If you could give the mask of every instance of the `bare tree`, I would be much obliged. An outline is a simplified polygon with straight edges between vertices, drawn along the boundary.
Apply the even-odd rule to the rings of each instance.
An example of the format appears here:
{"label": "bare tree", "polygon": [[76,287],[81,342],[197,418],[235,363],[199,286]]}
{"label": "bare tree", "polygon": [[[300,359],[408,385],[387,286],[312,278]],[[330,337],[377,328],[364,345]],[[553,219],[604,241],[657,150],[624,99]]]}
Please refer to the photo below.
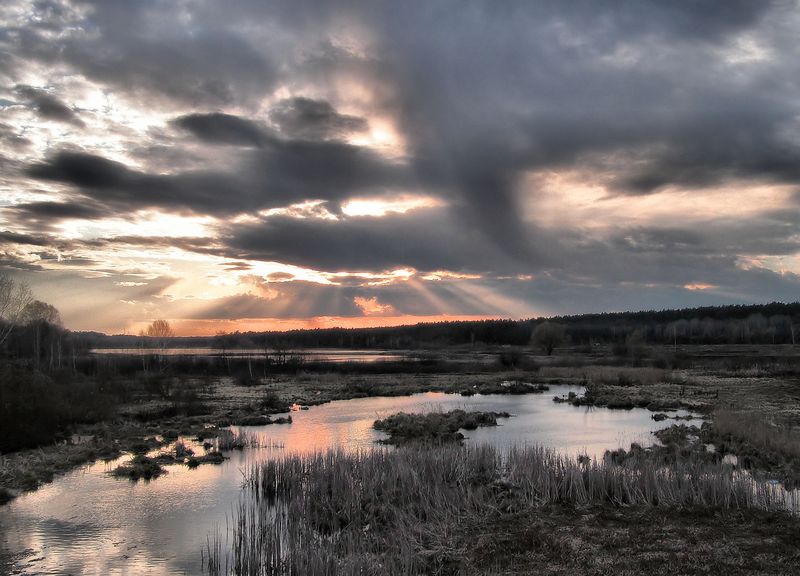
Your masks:
{"label": "bare tree", "polygon": [[[40,362],[42,355],[42,333],[49,334],[52,326],[61,326],[62,323],[59,311],[52,305],[39,300],[33,300],[26,305],[21,314],[21,322],[33,329],[33,349],[35,365],[39,367]],[[51,340],[50,360],[51,368],[52,366],[54,355],[52,348],[53,344],[52,338],[52,334],[46,337]]]}
{"label": "bare tree", "polygon": [[538,325],[533,331],[531,339],[532,343],[542,348],[548,356],[552,354],[553,350],[563,342],[565,338],[565,327],[559,324],[546,321]]}
{"label": "bare tree", "polygon": [[[174,331],[168,321],[161,319],[159,319],[152,322],[148,327],[145,334],[148,338],[155,339],[158,348],[163,351],[167,344],[167,340],[174,337],[175,335]],[[157,354],[157,356],[159,371],[163,371],[165,367],[165,360],[162,354]]]}
{"label": "bare tree", "polygon": [[0,324],[0,346],[4,343],[14,329],[20,322],[24,311],[34,298],[28,285],[20,281],[16,281],[8,275],[4,273],[0,273],[0,320],[2,320],[2,324]]}
{"label": "bare tree", "polygon": [[60,313],[57,308],[50,304],[39,300],[33,300],[25,307],[21,315],[23,323],[29,325],[38,322],[44,322],[49,324],[58,325],[62,324]]}
{"label": "bare tree", "polygon": [[160,346],[163,347],[166,340],[175,336],[174,331],[168,321],[159,319],[152,322],[148,327],[146,331],[146,336],[157,339]]}

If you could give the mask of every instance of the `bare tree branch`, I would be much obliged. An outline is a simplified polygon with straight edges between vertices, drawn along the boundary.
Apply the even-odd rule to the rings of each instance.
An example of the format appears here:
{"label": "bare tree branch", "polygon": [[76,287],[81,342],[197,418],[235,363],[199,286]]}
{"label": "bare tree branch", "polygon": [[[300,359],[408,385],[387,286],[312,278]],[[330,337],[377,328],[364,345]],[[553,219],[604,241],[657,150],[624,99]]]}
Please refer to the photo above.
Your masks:
{"label": "bare tree branch", "polygon": [[0,320],[2,320],[2,324],[0,324],[0,346],[4,343],[16,326],[20,323],[23,313],[32,301],[33,296],[29,286],[22,282],[16,281],[8,275],[4,273],[0,273]]}

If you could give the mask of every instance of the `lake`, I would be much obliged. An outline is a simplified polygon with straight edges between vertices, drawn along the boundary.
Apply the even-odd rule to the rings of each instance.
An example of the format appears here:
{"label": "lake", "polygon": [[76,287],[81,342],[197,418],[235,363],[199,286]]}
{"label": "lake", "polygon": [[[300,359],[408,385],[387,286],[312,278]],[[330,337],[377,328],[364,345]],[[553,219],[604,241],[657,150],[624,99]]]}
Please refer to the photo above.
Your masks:
{"label": "lake", "polygon": [[640,408],[627,411],[579,407],[552,402],[553,394],[581,393],[582,387],[554,386],[549,393],[519,396],[497,395],[465,397],[440,393],[427,393],[404,397],[378,397],[337,401],[292,413],[293,424],[245,428],[261,436],[265,447],[225,453],[231,458],[219,466],[203,465],[193,471],[182,465],[167,467],[168,474],[148,483],[114,478],[107,473],[120,462],[92,464],[67,474],[0,509],[0,546],[17,555],[23,554],[16,566],[22,574],[172,575],[201,573],[201,552],[212,532],[222,530],[241,494],[242,473],[250,464],[292,452],[304,453],[336,447],[348,450],[370,449],[385,435],[372,429],[373,421],[399,411],[411,412],[444,411],[455,409],[510,412],[514,417],[499,420],[501,426],[466,432],[467,442],[491,444],[503,448],[516,444],[537,443],[572,455],[585,454],[600,458],[606,449],[627,448],[631,442],[653,444],[652,431],[669,426],[672,421],[653,422],[650,412]]}

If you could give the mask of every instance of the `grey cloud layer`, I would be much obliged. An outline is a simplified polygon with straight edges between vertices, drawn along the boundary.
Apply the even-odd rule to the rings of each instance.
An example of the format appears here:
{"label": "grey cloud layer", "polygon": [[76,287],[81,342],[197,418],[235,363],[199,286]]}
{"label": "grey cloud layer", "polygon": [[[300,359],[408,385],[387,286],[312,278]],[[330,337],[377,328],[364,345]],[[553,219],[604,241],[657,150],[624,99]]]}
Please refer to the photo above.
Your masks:
{"label": "grey cloud layer", "polygon": [[[22,185],[57,184],[71,202],[34,200],[4,211],[42,231],[48,222],[131,213],[144,208],[227,217],[319,199],[339,221],[273,216],[242,224],[221,223],[218,254],[238,258],[273,260],[325,270],[447,269],[485,274],[484,286],[535,305],[568,311],[596,292],[598,305],[619,309],[650,294],[653,302],[680,305],[703,301],[710,296],[683,291],[682,284],[701,281],[723,287],[717,297],[743,300],[785,297],[798,287],[796,275],[741,269],[742,255],[794,256],[799,250],[799,199],[780,213],[701,224],[609,222],[603,239],[578,228],[537,227],[523,217],[536,193],[523,188],[526,174],[579,169],[599,176],[611,195],[657,195],[666,188],[699,189],[737,183],[747,203],[746,183],[800,185],[800,48],[796,41],[800,10],[796,1],[582,1],[565,3],[518,1],[371,2],[306,0],[168,3],[99,1],[39,2],[37,19],[10,19],[0,29],[0,71],[15,97],[43,118],[88,130],[89,120],[71,103],[69,90],[24,84],[24,71],[37,66],[60,67],[117,94],[132,105],[155,108],[169,118],[160,133],[131,136],[130,149],[150,150],[128,163],[80,147],[80,141],[53,142],[46,154],[27,158],[16,172]],[[343,216],[339,204],[354,196],[386,196],[400,191],[439,197],[447,206],[376,218]],[[348,143],[347,137],[368,133],[376,118],[392,118],[405,146],[402,158]],[[155,158],[201,151],[212,160],[201,167],[166,169]],[[11,158],[25,147],[24,133],[4,118],[0,131]],[[538,282],[489,282],[490,276],[535,273]],[[353,313],[352,292],[341,293],[331,311]],[[236,305],[272,311],[251,297]],[[395,297],[399,309],[413,309],[410,301]],[[312,298],[298,288],[295,299]]]}

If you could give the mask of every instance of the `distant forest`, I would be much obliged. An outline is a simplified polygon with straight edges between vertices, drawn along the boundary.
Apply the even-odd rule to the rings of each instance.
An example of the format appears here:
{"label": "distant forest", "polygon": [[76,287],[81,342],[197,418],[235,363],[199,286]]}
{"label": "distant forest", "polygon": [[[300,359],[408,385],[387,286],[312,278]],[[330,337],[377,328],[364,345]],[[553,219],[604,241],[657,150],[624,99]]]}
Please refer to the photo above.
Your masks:
{"label": "distant forest", "polygon": [[[284,332],[238,332],[207,337],[176,337],[169,339],[169,345],[176,347],[253,348],[287,349],[298,348],[362,348],[407,349],[454,346],[489,345],[527,345],[536,326],[546,321],[563,326],[567,344],[582,345],[623,343],[633,337],[649,344],[794,344],[800,336],[800,302],[757,305],[735,305],[669,310],[590,314],[519,320],[493,320],[426,323],[399,327],[346,329],[342,328],[299,330]],[[88,348],[130,348],[146,345],[148,339],[140,336],[120,335],[109,336],[91,332],[78,332],[72,335]]]}

